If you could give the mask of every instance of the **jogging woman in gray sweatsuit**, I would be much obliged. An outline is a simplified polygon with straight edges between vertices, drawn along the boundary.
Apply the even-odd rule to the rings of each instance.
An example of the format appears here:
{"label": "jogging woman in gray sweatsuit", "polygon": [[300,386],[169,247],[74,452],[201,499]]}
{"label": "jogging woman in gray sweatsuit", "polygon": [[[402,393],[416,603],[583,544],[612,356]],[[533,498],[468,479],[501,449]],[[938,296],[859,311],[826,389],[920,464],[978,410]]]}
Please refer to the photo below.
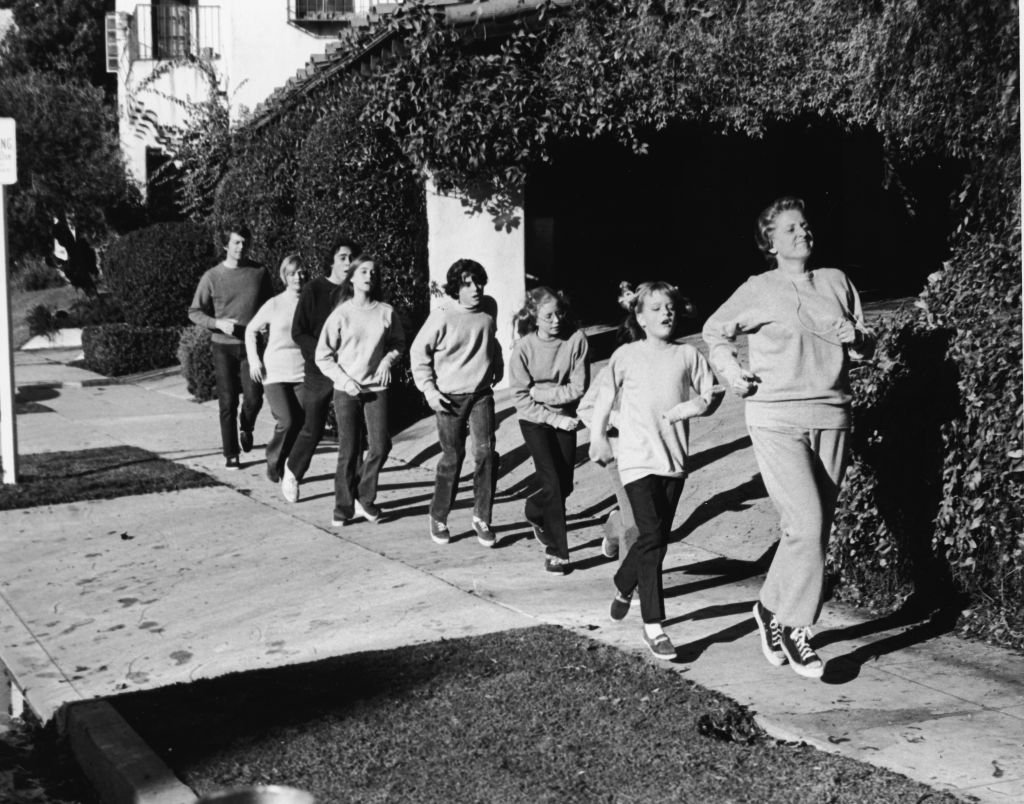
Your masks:
{"label": "jogging woman in gray sweatsuit", "polygon": [[[707,321],[702,331],[713,365],[726,384],[746,399],[746,421],[764,484],[781,518],[782,537],[754,610],[766,659],[776,667],[788,662],[800,676],[820,678],[825,665],[810,645],[811,627],[819,618],[823,600],[825,554],[835,507],[846,464],[851,395],[847,374],[851,356],[871,348],[872,337],[865,325],[858,293],[843,271],[809,267],[813,239],[800,198],[779,198],[758,218],[757,242],[772,269],[748,279]],[[749,369],[737,361],[736,339],[748,335]]]}

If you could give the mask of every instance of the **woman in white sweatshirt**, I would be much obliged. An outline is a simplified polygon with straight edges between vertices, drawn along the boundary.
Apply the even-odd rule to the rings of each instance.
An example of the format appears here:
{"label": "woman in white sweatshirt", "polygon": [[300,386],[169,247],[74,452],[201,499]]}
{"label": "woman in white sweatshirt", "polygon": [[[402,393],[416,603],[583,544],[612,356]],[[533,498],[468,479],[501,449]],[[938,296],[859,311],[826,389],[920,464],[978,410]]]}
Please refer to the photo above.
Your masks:
{"label": "woman in white sweatshirt", "polygon": [[[271,482],[279,482],[287,459],[305,418],[298,391],[303,379],[303,361],[300,349],[291,336],[292,322],[302,287],[308,277],[303,259],[295,253],[284,257],[279,270],[279,277],[286,288],[262,305],[247,325],[245,331],[245,346],[250,375],[254,382],[263,384],[264,394],[270,405],[275,422],[274,432],[266,447],[266,475]],[[261,360],[257,346],[257,333],[267,331],[267,345]]]}
{"label": "woman in white sweatshirt", "polygon": [[[813,239],[801,199],[786,197],[777,200],[759,216],[756,237],[771,269],[748,279],[707,321],[702,331],[713,365],[723,380],[745,399],[746,421],[762,478],[781,519],[782,538],[754,609],[765,657],[774,667],[789,663],[801,677],[821,677],[825,665],[810,645],[811,627],[819,617],[823,600],[825,552],[846,463],[851,396],[847,373],[851,357],[870,349],[872,337],[865,324],[858,292],[842,270],[810,267]],[[738,363],[736,341],[740,335],[748,336],[749,368]]]}
{"label": "woman in white sweatshirt", "polygon": [[[362,255],[352,260],[339,291],[339,303],[324,323],[315,353],[316,366],[334,383],[334,401],[339,441],[335,486],[334,526],[341,526],[360,516],[375,524],[382,513],[375,503],[379,473],[390,451],[391,443],[388,422],[388,388],[392,380],[391,370],[404,348],[404,332],[394,308],[380,300],[378,276],[373,257]],[[367,453],[359,468],[364,421],[367,434]]]}

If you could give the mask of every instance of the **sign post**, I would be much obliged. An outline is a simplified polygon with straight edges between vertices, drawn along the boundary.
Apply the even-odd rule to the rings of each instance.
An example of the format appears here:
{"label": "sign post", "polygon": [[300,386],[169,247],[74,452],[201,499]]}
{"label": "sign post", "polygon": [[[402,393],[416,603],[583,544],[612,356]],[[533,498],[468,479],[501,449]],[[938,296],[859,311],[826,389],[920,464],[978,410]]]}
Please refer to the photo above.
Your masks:
{"label": "sign post", "polygon": [[0,269],[3,275],[0,285],[0,479],[5,484],[15,484],[17,480],[17,430],[16,426],[13,348],[13,329],[11,317],[10,288],[10,275],[7,248],[6,186],[17,182],[16,142],[15,120],[11,118],[0,118]]}

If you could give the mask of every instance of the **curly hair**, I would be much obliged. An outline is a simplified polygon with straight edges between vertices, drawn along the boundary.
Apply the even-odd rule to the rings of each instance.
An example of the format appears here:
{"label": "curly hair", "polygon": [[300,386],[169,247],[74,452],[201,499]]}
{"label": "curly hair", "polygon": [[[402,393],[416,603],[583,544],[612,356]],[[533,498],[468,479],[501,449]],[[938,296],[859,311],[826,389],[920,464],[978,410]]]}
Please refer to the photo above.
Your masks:
{"label": "curly hair", "polygon": [[459,259],[452,264],[447,273],[444,291],[450,298],[457,299],[465,277],[469,277],[482,286],[487,285],[488,279],[486,271],[480,263],[470,259]]}
{"label": "curly hair", "polygon": [[513,322],[517,334],[521,337],[538,330],[537,315],[540,306],[551,301],[557,302],[558,308],[564,313],[563,321],[564,327],[562,334],[567,336],[576,330],[577,324],[572,314],[571,307],[568,297],[561,291],[555,290],[547,286],[539,286],[527,292],[523,307],[514,315]]}

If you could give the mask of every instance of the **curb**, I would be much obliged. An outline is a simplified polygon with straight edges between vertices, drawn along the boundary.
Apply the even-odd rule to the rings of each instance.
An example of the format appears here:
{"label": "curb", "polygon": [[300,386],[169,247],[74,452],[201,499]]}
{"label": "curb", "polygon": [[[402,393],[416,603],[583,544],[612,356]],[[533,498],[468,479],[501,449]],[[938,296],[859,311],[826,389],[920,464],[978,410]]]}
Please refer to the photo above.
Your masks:
{"label": "curb", "polygon": [[66,733],[76,761],[105,804],[196,804],[197,796],[190,788],[184,785],[109,703],[101,700],[70,704],[66,712]]}
{"label": "curb", "polygon": [[79,388],[135,384],[161,379],[181,374],[181,366],[173,367],[117,377],[98,376],[81,380],[45,380],[17,383],[17,388],[55,389],[66,388]]}

